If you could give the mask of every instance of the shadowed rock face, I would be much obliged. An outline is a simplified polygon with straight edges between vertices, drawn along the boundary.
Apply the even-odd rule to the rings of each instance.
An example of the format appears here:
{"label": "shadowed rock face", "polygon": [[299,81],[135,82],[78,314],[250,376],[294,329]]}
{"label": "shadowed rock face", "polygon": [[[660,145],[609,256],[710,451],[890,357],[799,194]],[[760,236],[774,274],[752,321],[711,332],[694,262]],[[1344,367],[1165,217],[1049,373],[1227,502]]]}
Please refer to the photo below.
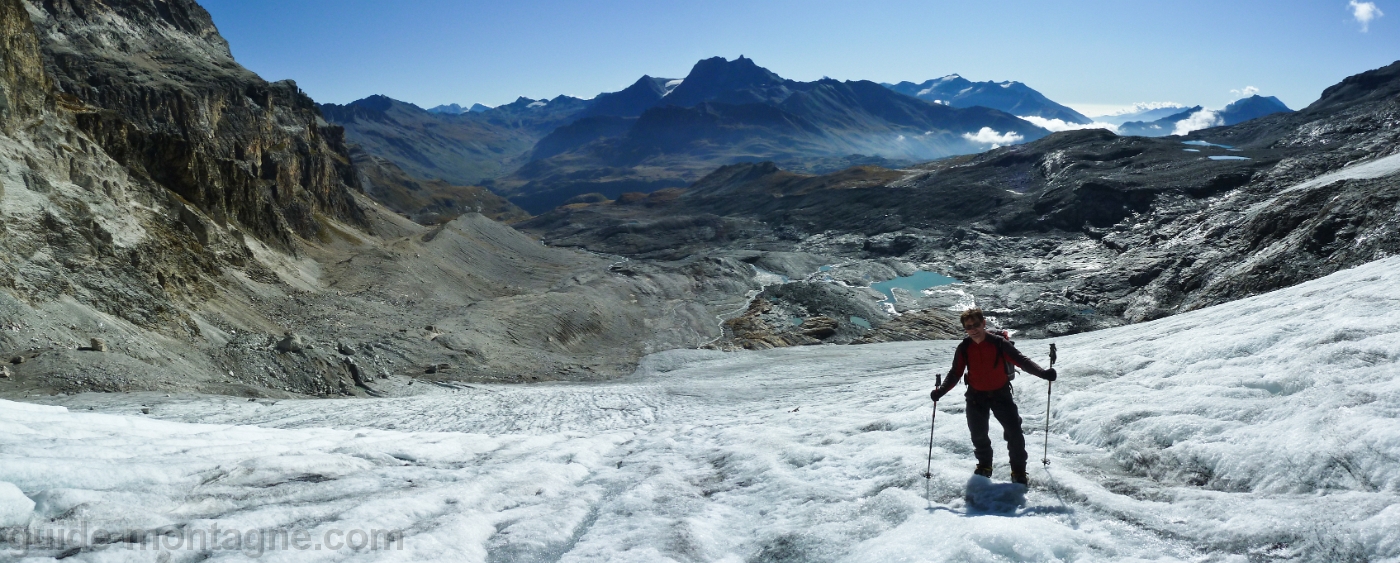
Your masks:
{"label": "shadowed rock face", "polygon": [[191,203],[220,224],[234,222],[261,239],[281,248],[290,248],[289,232],[309,239],[324,230],[318,215],[366,226],[364,214],[349,193],[358,186],[340,128],[328,126],[320,118],[314,103],[290,81],[268,83],[235,62],[206,11],[190,0],[55,0],[30,4],[46,64],[64,98],[74,104],[78,125],[119,162]]}

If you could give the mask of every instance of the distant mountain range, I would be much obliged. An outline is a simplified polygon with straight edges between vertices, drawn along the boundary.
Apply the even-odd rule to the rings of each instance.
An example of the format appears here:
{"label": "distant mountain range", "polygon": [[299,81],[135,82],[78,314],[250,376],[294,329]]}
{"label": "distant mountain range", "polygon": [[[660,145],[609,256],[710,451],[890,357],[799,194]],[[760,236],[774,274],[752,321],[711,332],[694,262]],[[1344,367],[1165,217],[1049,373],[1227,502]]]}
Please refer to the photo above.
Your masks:
{"label": "distant mountain range", "polygon": [[1275,97],[1266,97],[1255,95],[1235,101],[1219,111],[1207,110],[1198,106],[1179,111],[1153,121],[1129,121],[1120,125],[1118,134],[1141,136],[1163,136],[1175,134],[1184,134],[1192,131],[1209,127],[1233,125],[1275,113],[1291,112],[1292,110]]}
{"label": "distant mountain range", "polygon": [[960,108],[980,106],[996,109],[1018,116],[1035,116],[1047,119],[1058,119],[1068,123],[1087,124],[1093,121],[1076,111],[1053,101],[1022,83],[1013,81],[995,82],[972,82],[956,74],[952,74],[938,79],[933,79],[917,84],[907,81],[896,84],[881,84],[891,90],[923,100]]}
{"label": "distant mountain range", "polygon": [[[455,104],[426,110],[377,95],[342,106],[330,104],[320,106],[327,120],[345,127],[348,139],[417,177],[443,180],[453,185],[484,184],[535,214],[580,195],[595,192],[611,199],[623,193],[687,185],[720,165],[773,159],[797,169],[820,171],[874,158],[884,162],[928,160],[1037,139],[1049,132],[1004,111],[987,107],[929,103],[872,82],[824,80],[809,82],[790,81],[742,56],[733,60],[716,57],[699,61],[684,79],[644,76],[622,91],[601,94],[589,101],[562,95],[550,100],[521,99],[495,108],[463,111]],[[1005,89],[1053,110],[1061,107],[1020,84]],[[1048,115],[1082,121],[1086,119],[1065,108]],[[1030,113],[1032,103],[1007,106]]]}
{"label": "distant mountain range", "polygon": [[[742,56],[732,61],[717,57],[699,61],[680,83],[647,77],[618,94],[599,96],[578,121],[555,130],[537,143],[529,164],[495,182],[492,187],[531,213],[540,213],[581,194],[598,193],[612,199],[625,192],[684,186],[721,165],[762,160],[792,161],[861,155],[908,160],[927,160],[1040,138],[1049,132],[1006,112],[984,107],[961,108],[924,102],[868,81],[821,80],[807,83],[785,79]],[[674,89],[663,93],[663,84],[675,84]]]}
{"label": "distant mountain range", "polygon": [[455,115],[465,113],[480,113],[492,108],[479,103],[472,104],[469,108],[465,108],[455,103],[451,104],[441,105],[426,110],[431,113],[442,113]]}
{"label": "distant mountain range", "polygon": [[[790,81],[742,56],[733,60],[715,57],[698,61],[684,79],[644,76],[620,91],[602,93],[590,100],[561,96],[546,100],[523,97],[499,107],[443,105],[427,110],[378,95],[344,105],[321,104],[324,118],[345,128],[347,139],[369,154],[391,162],[409,176],[453,186],[484,185],[535,215],[583,195],[613,199],[620,194],[686,186],[721,165],[771,160],[788,169],[818,174],[857,164],[879,163],[893,167],[1040,139],[1049,132],[1019,117],[1060,120],[1068,124],[1087,124],[1095,121],[1017,81],[973,82],[955,74],[919,83],[884,84],[826,79],[810,82]],[[1199,108],[1168,107],[1122,115],[1124,134],[1167,135]],[[1244,100],[1218,113],[1220,124],[1229,124],[1274,111],[1288,111],[1274,98],[1257,98],[1278,106]]]}

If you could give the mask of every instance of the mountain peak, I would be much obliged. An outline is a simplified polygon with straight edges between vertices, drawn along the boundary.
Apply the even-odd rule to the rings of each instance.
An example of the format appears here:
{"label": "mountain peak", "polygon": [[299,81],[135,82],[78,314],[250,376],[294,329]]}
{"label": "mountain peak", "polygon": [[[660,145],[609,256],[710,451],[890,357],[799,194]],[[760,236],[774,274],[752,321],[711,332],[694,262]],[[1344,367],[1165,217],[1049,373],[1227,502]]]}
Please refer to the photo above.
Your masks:
{"label": "mountain peak", "polygon": [[636,117],[646,110],[656,105],[667,93],[665,85],[670,79],[653,77],[649,75],[644,75],[631,85],[620,91],[600,94],[588,102],[589,106],[579,117],[595,116]]}
{"label": "mountain peak", "polygon": [[[738,59],[731,61],[719,56],[701,60],[696,63],[690,72],[674,90],[666,96],[666,102],[683,107],[689,107],[704,101],[714,99],[727,92],[740,91],[750,91],[757,92],[786,85],[787,80],[741,55]],[[761,94],[751,97],[762,98],[767,97]]]}
{"label": "mountain peak", "polygon": [[1279,108],[1285,111],[1291,111],[1287,106],[1274,96],[1261,96],[1256,94],[1249,97],[1237,100],[1228,105],[1226,109],[1239,107],[1254,106],[1269,106]]}
{"label": "mountain peak", "polygon": [[377,112],[385,112],[396,104],[413,105],[393,99],[383,95],[372,95],[365,98],[351,102],[347,106],[369,110]]}
{"label": "mountain peak", "polygon": [[1232,125],[1267,115],[1278,113],[1289,112],[1293,111],[1274,96],[1265,97],[1254,95],[1250,97],[1239,99],[1226,106],[1220,113],[1225,125]]}

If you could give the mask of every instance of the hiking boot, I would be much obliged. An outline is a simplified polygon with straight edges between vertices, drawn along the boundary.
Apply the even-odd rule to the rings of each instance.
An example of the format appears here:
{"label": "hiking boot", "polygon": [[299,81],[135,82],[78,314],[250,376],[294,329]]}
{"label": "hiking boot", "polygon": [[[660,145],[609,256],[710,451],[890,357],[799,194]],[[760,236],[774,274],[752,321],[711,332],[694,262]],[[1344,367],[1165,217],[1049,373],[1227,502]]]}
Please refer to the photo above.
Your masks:
{"label": "hiking boot", "polygon": [[1016,484],[1020,484],[1028,487],[1028,474],[1024,471],[1013,471],[1011,475],[1011,482]]}
{"label": "hiking boot", "polygon": [[985,465],[979,464],[974,471],[974,475],[990,478],[993,472],[993,467],[990,465]]}

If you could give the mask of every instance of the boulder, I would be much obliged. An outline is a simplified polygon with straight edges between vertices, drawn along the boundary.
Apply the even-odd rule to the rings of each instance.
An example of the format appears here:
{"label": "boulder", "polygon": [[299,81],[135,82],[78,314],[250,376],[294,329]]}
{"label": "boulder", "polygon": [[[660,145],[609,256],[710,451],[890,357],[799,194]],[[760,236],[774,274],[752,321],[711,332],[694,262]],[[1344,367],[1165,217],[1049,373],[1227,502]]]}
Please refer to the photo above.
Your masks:
{"label": "boulder", "polygon": [[284,337],[276,345],[277,350],[283,352],[301,352],[305,350],[306,346],[299,335],[289,331],[284,333]]}
{"label": "boulder", "polygon": [[91,351],[102,352],[107,352],[107,346],[104,339],[98,338],[90,338],[90,344],[89,348]]}

